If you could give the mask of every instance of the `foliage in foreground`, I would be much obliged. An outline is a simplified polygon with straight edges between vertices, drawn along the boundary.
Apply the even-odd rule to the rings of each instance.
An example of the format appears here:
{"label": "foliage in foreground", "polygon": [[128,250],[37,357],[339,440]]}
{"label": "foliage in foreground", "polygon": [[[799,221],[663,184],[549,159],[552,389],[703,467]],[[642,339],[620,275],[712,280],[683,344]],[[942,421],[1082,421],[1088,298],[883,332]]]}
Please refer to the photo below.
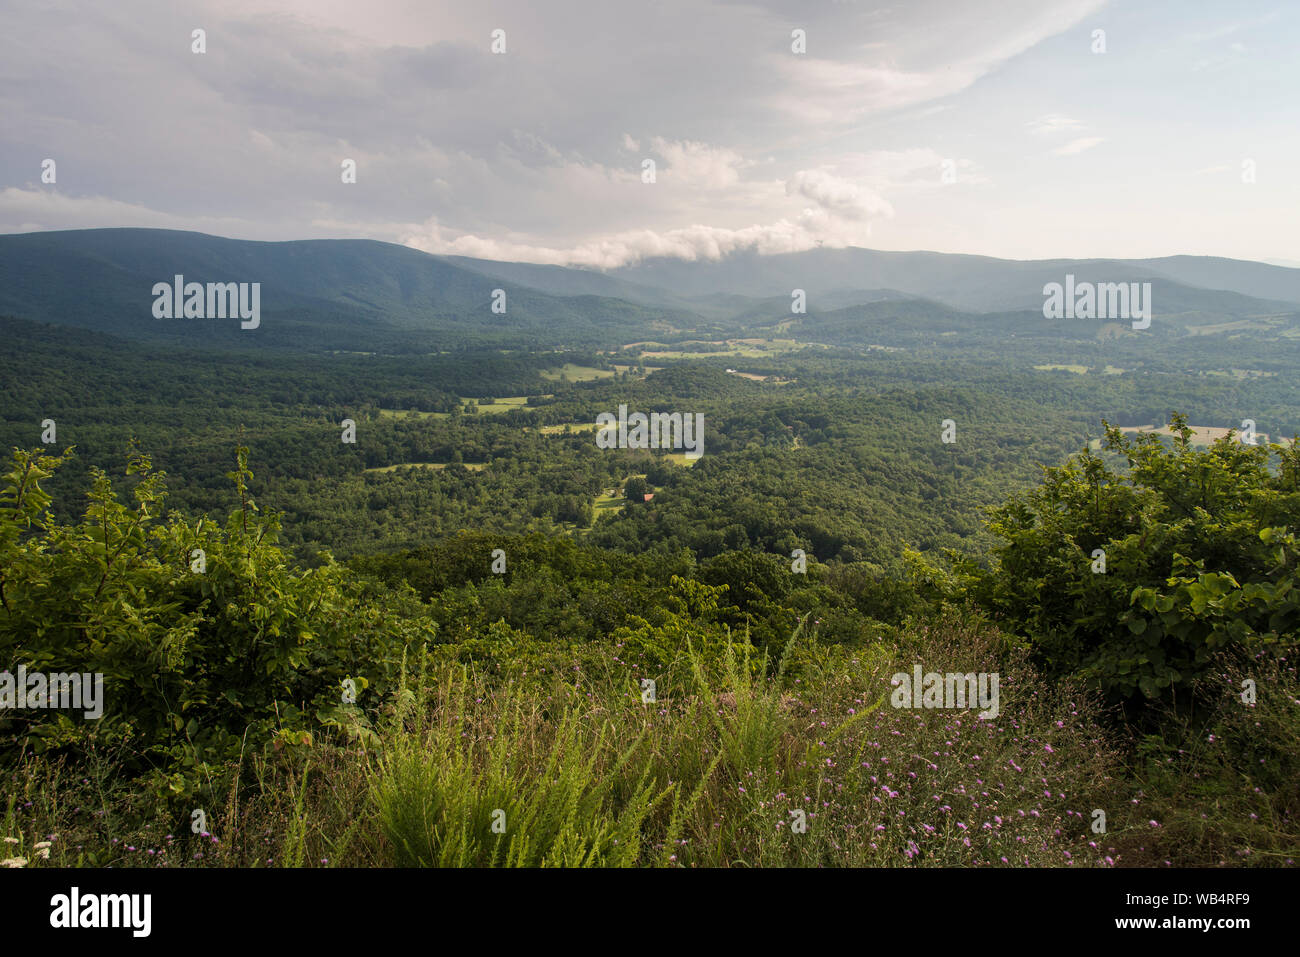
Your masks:
{"label": "foliage in foreground", "polygon": [[[862,657],[843,649],[824,659],[801,635],[788,654],[813,656],[812,677],[783,682],[777,668],[751,667],[732,653],[712,677],[698,653],[685,654],[657,687],[656,701],[644,701],[630,664],[607,652],[536,675],[487,676],[448,661],[417,664],[390,698],[372,746],[314,744],[245,762],[246,780],[210,818],[211,838],[182,833],[164,821],[130,829],[117,801],[95,792],[108,781],[83,780],[43,756],[30,756],[16,772],[7,833],[55,834],[53,862],[175,867],[181,864],[794,866],[1108,865],[1120,862],[1119,838],[1132,823],[1115,814],[1109,835],[1099,838],[1088,831],[1089,810],[1113,793],[1116,752],[1087,696],[1047,685],[994,632],[949,622],[917,636],[912,647]],[[1002,669],[1002,719],[988,722],[970,712],[894,710],[887,701],[890,674],[918,656],[940,669],[972,658],[975,667]]]}
{"label": "foliage in foreground", "polygon": [[1046,473],[1041,485],[995,509],[989,528],[1001,539],[987,570],[961,560],[955,592],[971,595],[1013,631],[1028,637],[1051,676],[1078,676],[1090,680],[1117,699],[1173,700],[1208,673],[1213,658],[1222,651],[1283,653],[1295,647],[1300,626],[1300,445],[1244,446],[1230,433],[1203,451],[1191,445],[1192,432],[1182,415],[1170,419],[1172,445],[1149,433],[1129,439],[1117,428],[1107,428],[1105,445],[1128,465],[1122,475],[1090,451]]}
{"label": "foliage in foreground", "polygon": [[[259,513],[249,494],[244,449],[231,476],[241,503],[223,528],[161,515],[162,481],[138,454],[128,465],[129,507],[99,472],[81,523],[57,525],[41,485],[61,459],[20,451],[0,493],[0,656],[35,671],[102,671],[111,692],[101,721],[56,711],[6,712],[0,720],[6,853],[28,865],[210,864],[839,866],[858,865],[1292,864],[1300,841],[1300,695],[1293,663],[1295,454],[1271,471],[1265,454],[1222,445],[1202,454],[1182,443],[1168,451],[1148,441],[1129,447],[1131,475],[1116,477],[1096,457],[1050,474],[1042,489],[1000,511],[994,528],[1006,540],[992,573],[959,566],[966,585],[881,593],[869,568],[812,566],[806,581],[782,581],[768,557],[726,552],[696,568],[689,555],[652,565],[534,541],[512,556],[513,581],[485,577],[481,562],[442,565],[412,581],[413,557],[371,562],[378,579],[356,579],[328,559],[311,571],[292,567],[276,544],[276,521]],[[1002,702],[997,720],[980,720],[972,710],[896,710],[887,704],[891,676],[918,663],[927,670],[1000,673]],[[1169,691],[1170,707],[1130,746],[1083,689],[1086,679],[1114,693]],[[945,617],[926,604],[978,598],[1027,644],[987,626],[971,609]],[[534,579],[560,555],[581,616]],[[867,608],[908,609],[905,624],[863,626]],[[484,539],[470,536],[442,550],[452,556],[482,555]],[[1236,692],[1247,677],[1261,686],[1258,704],[1242,708]],[[1107,552],[1107,573],[1090,572],[1092,542]],[[1106,834],[1089,829],[1097,808],[1107,812]],[[204,809],[207,832],[190,831],[193,810]],[[355,705],[339,695],[349,678],[359,694]],[[645,678],[657,682],[654,700],[642,700]],[[1200,505],[1185,501],[1198,476]]]}
{"label": "foliage in foreground", "polygon": [[362,714],[342,707],[342,681],[385,688],[399,665],[402,645],[428,639],[432,631],[419,616],[403,616],[377,602],[365,602],[337,564],[302,571],[292,567],[276,544],[277,520],[259,513],[248,492],[249,474],[242,447],[232,476],[241,503],[223,528],[202,519],[194,525],[176,515],[162,521],[163,480],[144,455],[133,455],[127,467],[133,505],[120,503],[106,474],[97,471],[82,522],[68,527],[54,522],[42,484],[65,458],[17,451],[0,496],[0,658],[4,668],[53,673],[103,673],[106,699],[102,718],[91,721],[63,710],[6,711],[0,721],[0,749],[85,755],[105,748],[119,751],[123,775],[139,776],[156,795],[192,802],[196,791],[247,750],[345,725],[363,733]]}

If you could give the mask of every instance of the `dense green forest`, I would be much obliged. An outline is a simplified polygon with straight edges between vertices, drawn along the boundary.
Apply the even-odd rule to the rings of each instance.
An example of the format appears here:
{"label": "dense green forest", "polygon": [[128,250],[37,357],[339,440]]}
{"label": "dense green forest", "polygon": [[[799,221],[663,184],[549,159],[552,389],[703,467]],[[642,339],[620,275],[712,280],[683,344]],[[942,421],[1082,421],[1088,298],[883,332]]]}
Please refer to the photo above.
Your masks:
{"label": "dense green forest", "polygon": [[[1300,405],[1273,345],[1245,346],[1226,360],[1197,335],[1157,352],[1142,344],[1034,338],[999,347],[1011,313],[952,345],[923,323],[856,321],[821,339],[752,326],[752,337],[550,349],[485,344],[415,355],[199,348],[4,318],[0,441],[13,450],[0,495],[0,658],[33,671],[103,673],[106,693],[102,719],[41,710],[0,715],[5,824],[15,861],[118,866],[376,864],[832,865],[1291,865],[1300,846],[1300,690],[1295,673],[1300,453],[1284,439],[1300,428]],[[619,407],[704,415],[704,456],[596,446],[594,423]],[[898,707],[891,696],[917,662],[928,670],[1001,675],[1000,717]],[[1271,440],[1252,446],[1206,429],[1240,430],[1248,418]],[[1165,437],[1133,430],[1170,424]]]}

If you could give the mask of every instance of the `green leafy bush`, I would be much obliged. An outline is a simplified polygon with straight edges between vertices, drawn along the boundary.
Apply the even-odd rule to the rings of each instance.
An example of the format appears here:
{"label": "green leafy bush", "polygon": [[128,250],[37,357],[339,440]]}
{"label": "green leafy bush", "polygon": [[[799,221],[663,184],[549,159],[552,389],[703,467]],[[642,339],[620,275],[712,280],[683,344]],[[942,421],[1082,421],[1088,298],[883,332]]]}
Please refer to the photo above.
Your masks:
{"label": "green leafy bush", "polygon": [[[431,638],[432,628],[418,618],[404,618],[360,597],[360,590],[331,559],[309,571],[292,568],[277,544],[278,519],[260,514],[248,490],[247,450],[241,447],[232,478],[241,503],[223,528],[204,520],[162,519],[163,475],[152,471],[148,457],[133,452],[125,469],[133,504],[122,504],[107,475],[96,469],[83,520],[74,526],[55,523],[42,484],[68,457],[16,450],[0,496],[0,670],[103,674],[103,717],[88,720],[77,710],[7,710],[0,719],[0,748],[83,753],[100,746],[125,745],[131,756],[121,771],[146,777],[157,794],[186,798],[243,752],[277,739],[302,742],[326,725],[366,733],[366,703],[378,700],[395,672],[404,646]],[[344,680],[351,679],[356,703],[345,702]]]}
{"label": "green leafy bush", "polygon": [[1248,446],[1236,441],[1231,433],[1204,449],[1195,448],[1184,417],[1171,417],[1171,444],[1150,433],[1130,438],[1108,426],[1104,446],[1127,462],[1127,471],[1118,475],[1102,458],[1087,451],[1062,467],[1047,469],[1042,485],[994,510],[990,528],[1000,538],[990,569],[958,563],[973,596],[1028,638],[1052,674],[1086,676],[1117,698],[1158,698],[1192,686],[1217,652],[1293,645],[1300,630],[1297,526],[1300,522],[1300,450],[1295,446]]}

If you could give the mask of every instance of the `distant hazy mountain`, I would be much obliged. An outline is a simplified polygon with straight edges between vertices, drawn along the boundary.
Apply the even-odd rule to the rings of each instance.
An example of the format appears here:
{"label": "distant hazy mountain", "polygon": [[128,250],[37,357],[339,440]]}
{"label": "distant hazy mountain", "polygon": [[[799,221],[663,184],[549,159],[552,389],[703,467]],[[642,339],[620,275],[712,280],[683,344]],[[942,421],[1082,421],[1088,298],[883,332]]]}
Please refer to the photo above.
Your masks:
{"label": "distant hazy mountain", "polygon": [[621,299],[630,302],[654,305],[673,305],[679,308],[689,308],[687,301],[678,298],[667,291],[622,280],[600,272],[558,266],[485,260],[458,256],[444,256],[439,258],[456,266],[487,276],[498,278],[553,295],[564,296],[593,295]]}
{"label": "distant hazy mountain", "polygon": [[[543,345],[637,339],[673,323],[694,326],[699,319],[685,310],[641,305],[600,293],[602,288],[628,285],[602,276],[574,271],[571,295],[556,295],[399,245],[363,240],[319,240],[270,243],[227,239],[191,232],[144,229],[103,229],[0,235],[0,314],[90,328],[134,338],[156,338],[367,351],[432,335],[444,346],[508,335]],[[236,321],[156,320],[152,314],[154,283],[171,283],[178,273],[188,282],[261,282],[262,326],[242,334]],[[495,289],[505,291],[505,313],[492,312]]]}
{"label": "distant hazy mountain", "polygon": [[890,252],[847,247],[767,256],[741,253],[717,262],[657,260],[612,271],[611,276],[637,284],[676,290],[679,295],[737,294],[759,298],[789,296],[794,288],[805,289],[810,305],[820,296],[848,289],[893,289],[907,295],[933,299],[959,309],[986,312],[1042,308],[1044,284],[1063,281],[1068,272],[1079,281],[1125,282],[1163,279],[1184,285],[1223,291],[1267,301],[1253,306],[1238,301],[1233,310],[1263,310],[1294,309],[1300,302],[1300,269],[1209,257],[1178,256],[1145,260],[1005,260],[988,257],[927,252]]}
{"label": "distant hazy mountain", "polygon": [[[782,322],[806,335],[854,342],[854,323],[920,323],[992,333],[993,325],[981,314],[999,314],[1015,329],[1042,311],[1044,285],[1074,275],[1077,282],[1151,282],[1155,312],[1165,333],[1189,326],[1300,313],[1300,269],[1194,256],[1146,260],[1020,261],[923,252],[882,252],[863,249],[821,250],[766,257],[739,255],[712,264],[658,260],[608,274],[560,267],[434,256],[404,246],[364,240],[319,240],[270,243],[227,239],[191,232],[143,229],[103,229],[0,235],[0,315],[89,328],[125,337],[229,346],[364,351],[426,351],[472,345],[607,347],[633,341],[735,335],[754,328],[776,331]],[[154,319],[153,284],[170,283],[178,273],[188,282],[261,282],[262,325],[245,333],[235,320]],[[791,317],[791,290],[806,290],[807,318]],[[506,312],[491,310],[497,289],[506,293]]]}

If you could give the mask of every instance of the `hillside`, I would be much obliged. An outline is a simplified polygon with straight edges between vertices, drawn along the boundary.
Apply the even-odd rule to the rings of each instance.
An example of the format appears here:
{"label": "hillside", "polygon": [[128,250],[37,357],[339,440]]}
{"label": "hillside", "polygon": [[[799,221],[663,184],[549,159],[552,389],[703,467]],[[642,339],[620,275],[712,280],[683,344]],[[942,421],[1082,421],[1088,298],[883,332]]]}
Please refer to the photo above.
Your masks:
{"label": "hillside", "polygon": [[[586,292],[561,297],[511,281],[493,278],[403,246],[365,240],[326,240],[271,243],[227,239],[190,232],[144,229],[99,229],[0,236],[0,314],[83,327],[135,339],[166,340],[188,345],[215,343],[234,348],[270,346],[351,351],[423,351],[505,339],[544,348],[559,344],[625,341],[655,331],[695,326],[697,318],[680,310],[650,307]],[[171,281],[179,273],[189,282],[261,282],[262,324],[255,330],[239,330],[238,323],[154,319],[152,285]],[[505,313],[491,311],[496,288],[505,290]]]}
{"label": "hillside", "polygon": [[[1175,257],[1147,260],[1049,260],[1019,261],[980,256],[922,252],[897,252],[845,247],[766,256],[738,254],[716,262],[669,260],[654,260],[612,271],[615,277],[636,283],[674,289],[689,297],[720,293],[765,297],[789,295],[792,288],[806,289],[812,302],[820,295],[844,289],[894,289],[908,295],[935,299],[957,309],[981,312],[1041,309],[1044,283],[1061,282],[1069,272],[1081,281],[1124,282],[1159,280],[1227,292],[1263,301],[1255,304],[1237,303],[1232,308],[1262,311],[1294,310],[1300,302],[1300,269],[1209,257]],[[1207,296],[1207,301],[1225,304],[1233,300]]]}
{"label": "hillside", "polygon": [[[0,235],[0,314],[89,328],[130,338],[245,348],[253,341],[232,324],[154,319],[152,286],[181,274],[190,282],[260,282],[263,323],[256,331],[256,345],[350,351],[429,351],[443,345],[507,341],[543,348],[555,345],[610,345],[629,340],[743,331],[789,317],[791,289],[805,289],[809,314],[880,304],[925,300],[908,308],[932,314],[940,306],[956,324],[977,332],[989,324],[963,313],[1040,313],[1043,285],[1073,274],[1078,282],[1150,281],[1160,326],[1206,325],[1244,319],[1293,318],[1300,309],[1300,269],[1186,256],[1144,261],[1062,260],[1016,262],[985,257],[846,249],[761,257],[737,255],[716,263],[659,261],[604,274],[579,269],[434,256],[403,246],[366,240],[246,241],[173,230],[99,229]],[[496,289],[505,292],[505,314],[491,310]]]}

